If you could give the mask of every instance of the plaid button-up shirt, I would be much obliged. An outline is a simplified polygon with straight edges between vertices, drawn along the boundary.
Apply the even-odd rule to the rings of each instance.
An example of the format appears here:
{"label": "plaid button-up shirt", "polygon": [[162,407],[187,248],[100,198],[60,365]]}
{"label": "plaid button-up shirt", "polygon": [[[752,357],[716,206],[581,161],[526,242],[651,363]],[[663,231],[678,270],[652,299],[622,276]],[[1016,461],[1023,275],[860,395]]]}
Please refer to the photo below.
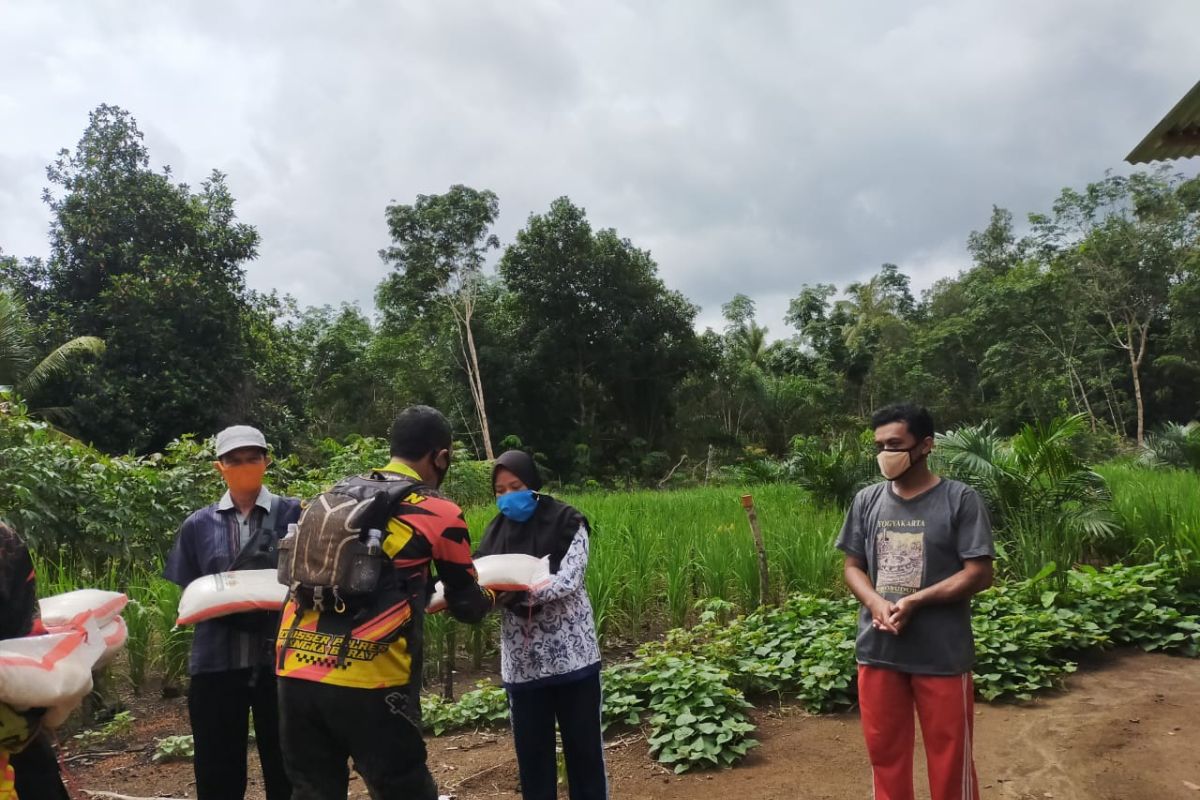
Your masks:
{"label": "plaid button-up shirt", "polygon": [[[278,539],[286,535],[288,525],[298,521],[301,512],[299,499],[275,496],[263,488],[245,527],[227,494],[221,501],[194,512],[181,526],[164,570],[164,577],[182,587],[204,575],[227,571],[244,544],[262,525],[275,503],[279,504],[272,523]],[[248,633],[218,619],[198,623],[195,627],[189,666],[190,675],[272,665],[273,638]]]}

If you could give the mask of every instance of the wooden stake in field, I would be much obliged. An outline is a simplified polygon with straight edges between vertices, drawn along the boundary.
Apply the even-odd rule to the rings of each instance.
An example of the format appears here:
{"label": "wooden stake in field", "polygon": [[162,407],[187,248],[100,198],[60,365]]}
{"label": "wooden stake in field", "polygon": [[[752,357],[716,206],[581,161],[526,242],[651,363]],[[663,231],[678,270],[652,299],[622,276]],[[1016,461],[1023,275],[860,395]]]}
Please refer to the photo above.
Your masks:
{"label": "wooden stake in field", "polygon": [[754,540],[757,553],[759,576],[760,592],[759,605],[766,604],[770,599],[768,565],[763,536],[754,505],[752,495],[746,494],[741,497],[741,503],[746,513]]}

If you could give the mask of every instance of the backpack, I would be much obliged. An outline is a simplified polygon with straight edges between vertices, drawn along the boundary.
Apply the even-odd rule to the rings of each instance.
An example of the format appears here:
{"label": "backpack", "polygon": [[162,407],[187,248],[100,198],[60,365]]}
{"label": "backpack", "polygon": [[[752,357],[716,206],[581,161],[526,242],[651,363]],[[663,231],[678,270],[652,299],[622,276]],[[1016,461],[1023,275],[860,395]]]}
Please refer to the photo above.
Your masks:
{"label": "backpack", "polygon": [[394,572],[390,558],[383,552],[381,544],[390,519],[402,501],[419,483],[410,479],[391,479],[372,474],[346,478],[307,503],[296,526],[279,544],[278,581],[286,586],[300,607],[340,613],[375,593],[383,579]]}

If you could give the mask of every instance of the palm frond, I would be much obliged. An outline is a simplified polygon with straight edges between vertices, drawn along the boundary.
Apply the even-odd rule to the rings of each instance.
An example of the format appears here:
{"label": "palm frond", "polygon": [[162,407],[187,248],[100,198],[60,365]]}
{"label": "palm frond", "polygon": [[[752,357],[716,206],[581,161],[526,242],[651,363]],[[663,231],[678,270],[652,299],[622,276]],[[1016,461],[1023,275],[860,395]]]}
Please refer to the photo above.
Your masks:
{"label": "palm frond", "polygon": [[1153,467],[1171,467],[1200,470],[1200,424],[1193,421],[1185,425],[1168,423],[1149,435],[1143,448],[1141,459],[1144,464]]}
{"label": "palm frond", "polygon": [[7,293],[0,291],[0,385],[15,385],[27,371],[34,358],[34,352],[30,342],[30,333],[27,319],[19,303]]}
{"label": "palm frond", "polygon": [[1087,544],[1092,545],[1098,542],[1113,538],[1119,530],[1117,519],[1109,508],[1095,505],[1081,505],[1076,508],[1068,510],[1062,517],[1061,524],[1076,531]]}
{"label": "palm frond", "polygon": [[58,347],[28,372],[18,384],[18,389],[27,396],[35,393],[51,380],[69,373],[76,365],[76,360],[82,356],[98,356],[104,353],[105,343],[97,337],[85,336],[71,340]]}
{"label": "palm frond", "polygon": [[938,437],[939,452],[950,476],[966,481],[983,494],[996,525],[998,541],[1004,545],[1006,569],[1015,577],[1028,578],[1048,563],[1071,566],[1098,550],[1096,544],[1112,537],[1119,528],[1110,506],[1110,494],[1106,481],[1077,457],[1071,443],[1084,429],[1086,418],[1078,415],[1025,426],[1008,440],[1001,438],[994,429],[984,426],[963,429]]}

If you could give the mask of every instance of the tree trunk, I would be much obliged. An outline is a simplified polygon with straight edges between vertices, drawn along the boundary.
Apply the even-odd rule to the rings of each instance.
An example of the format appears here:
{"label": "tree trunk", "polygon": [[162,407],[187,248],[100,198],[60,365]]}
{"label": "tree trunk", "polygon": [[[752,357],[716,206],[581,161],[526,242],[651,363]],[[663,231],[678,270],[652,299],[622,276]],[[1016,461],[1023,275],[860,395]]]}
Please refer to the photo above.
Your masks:
{"label": "tree trunk", "polygon": [[1098,421],[1088,397],[1087,390],[1078,374],[1076,373],[1076,380],[1079,386],[1080,395],[1089,418],[1091,432],[1094,434],[1097,430]]}
{"label": "tree trunk", "polygon": [[1133,328],[1132,323],[1128,323],[1129,337],[1129,353],[1135,396],[1137,416],[1137,444],[1139,448],[1143,447],[1145,431],[1145,416],[1144,401],[1140,378],[1140,368],[1143,362],[1147,346],[1149,322],[1139,326],[1138,332],[1139,342],[1136,357],[1133,348]]}
{"label": "tree trunk", "polygon": [[464,321],[469,358],[468,380],[472,383],[472,391],[481,427],[481,431],[486,459],[490,461],[494,460],[494,453],[493,449],[479,364],[471,326],[471,313],[465,313]]}
{"label": "tree trunk", "polygon": [[1131,368],[1135,397],[1137,416],[1137,429],[1136,440],[1139,448],[1143,446],[1144,442],[1144,404],[1141,387],[1140,376],[1140,371],[1138,362],[1131,357]]}
{"label": "tree trunk", "polygon": [[480,433],[483,441],[485,457],[490,461],[494,460],[494,456],[478,357],[473,335],[472,322],[475,298],[473,284],[463,283],[456,296],[449,298],[449,305],[456,321],[460,343],[460,348],[463,352],[463,367],[468,379],[468,383],[477,418],[480,424]]}
{"label": "tree trunk", "polygon": [[[1095,433],[1097,429],[1097,419],[1090,402],[1087,389],[1075,365],[1074,352],[1077,337],[1073,337],[1069,350],[1064,340],[1057,341],[1038,324],[1033,326],[1062,359],[1068,371],[1069,384],[1073,398],[1078,403],[1082,404],[1089,418],[1091,431]],[[1076,399],[1076,386],[1079,394]]]}
{"label": "tree trunk", "polygon": [[1116,386],[1109,380],[1106,384],[1106,395],[1109,399],[1110,412],[1113,416],[1114,429],[1120,432],[1123,436],[1127,436],[1128,428],[1127,423],[1124,417],[1124,410],[1117,394]]}

